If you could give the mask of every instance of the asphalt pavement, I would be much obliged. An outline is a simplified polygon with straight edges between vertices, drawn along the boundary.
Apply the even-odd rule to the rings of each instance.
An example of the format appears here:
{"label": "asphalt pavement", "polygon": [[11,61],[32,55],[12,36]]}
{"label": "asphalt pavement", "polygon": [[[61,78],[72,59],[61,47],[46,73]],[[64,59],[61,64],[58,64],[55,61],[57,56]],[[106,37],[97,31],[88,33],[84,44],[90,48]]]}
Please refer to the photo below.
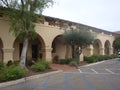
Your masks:
{"label": "asphalt pavement", "polygon": [[101,63],[95,64],[80,67],[78,68],[80,69],[67,72],[62,72],[50,75],[44,76],[36,79],[25,81],[27,82],[20,83],[15,85],[2,88],[0,88],[0,90],[120,90],[120,63],[119,59],[114,59],[112,60],[106,60],[106,61]]}

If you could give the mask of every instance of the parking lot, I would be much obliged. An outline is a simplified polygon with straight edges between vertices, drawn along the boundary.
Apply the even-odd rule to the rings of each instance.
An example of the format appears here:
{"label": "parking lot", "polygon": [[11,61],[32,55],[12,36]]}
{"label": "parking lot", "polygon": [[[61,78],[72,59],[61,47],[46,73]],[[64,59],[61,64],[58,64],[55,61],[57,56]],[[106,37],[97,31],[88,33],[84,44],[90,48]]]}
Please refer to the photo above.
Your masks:
{"label": "parking lot", "polygon": [[36,79],[27,81],[26,82],[11,86],[3,88],[0,88],[0,90],[120,90],[120,62],[117,58],[116,60],[108,60],[104,62],[97,64],[85,66],[79,67],[79,69],[67,72],[63,72],[51,75],[46,76],[41,78]]}

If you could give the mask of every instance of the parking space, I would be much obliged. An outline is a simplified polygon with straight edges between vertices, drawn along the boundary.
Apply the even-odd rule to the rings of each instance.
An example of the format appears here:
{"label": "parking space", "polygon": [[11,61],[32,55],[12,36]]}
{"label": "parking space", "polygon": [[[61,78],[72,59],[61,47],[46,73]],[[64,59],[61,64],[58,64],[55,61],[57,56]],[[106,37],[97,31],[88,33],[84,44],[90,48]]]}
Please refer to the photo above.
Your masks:
{"label": "parking space", "polygon": [[100,69],[96,68],[98,69],[92,68],[81,68],[77,70],[81,73],[88,74],[116,74],[120,75],[120,69],[114,68],[102,68]]}
{"label": "parking space", "polygon": [[120,66],[118,60],[113,60],[115,61],[107,61],[103,63],[99,64],[93,65],[82,67],[81,66],[78,70],[74,70],[55,74],[46,76],[41,78],[36,79],[27,81],[23,83],[18,84],[16,85],[3,88],[0,88],[0,90],[120,90]]}

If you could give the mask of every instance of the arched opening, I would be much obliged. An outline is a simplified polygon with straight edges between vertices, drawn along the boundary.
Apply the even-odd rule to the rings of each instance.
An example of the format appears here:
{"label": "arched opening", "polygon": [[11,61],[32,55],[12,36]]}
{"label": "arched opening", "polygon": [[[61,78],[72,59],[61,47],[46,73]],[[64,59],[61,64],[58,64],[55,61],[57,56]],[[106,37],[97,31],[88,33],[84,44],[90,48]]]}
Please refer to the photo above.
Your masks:
{"label": "arched opening", "polygon": [[[37,37],[33,40],[29,40],[29,43],[27,51],[27,58],[31,58],[36,60],[36,59],[40,58],[41,59],[46,58],[44,57],[45,55],[45,51],[44,53],[45,46],[44,39],[43,41],[42,37],[37,34]],[[20,38],[16,38],[16,40],[14,42],[13,49],[14,47],[13,58],[15,60],[20,60],[20,58],[22,50],[23,44],[19,39]]]}
{"label": "arched opening", "polygon": [[62,35],[58,35],[57,38],[56,36],[52,43],[52,59],[54,59],[56,57],[60,59],[64,59],[65,58],[66,50],[66,46],[63,41]]}
{"label": "arched opening", "polygon": [[0,37],[0,61],[3,61],[3,43]]}
{"label": "arched opening", "polygon": [[101,41],[98,39],[96,39],[93,44],[93,54],[96,55],[100,55],[100,50],[102,46]]}
{"label": "arched opening", "polygon": [[105,51],[105,55],[110,55],[110,42],[107,40],[104,45],[105,49],[104,53]]}

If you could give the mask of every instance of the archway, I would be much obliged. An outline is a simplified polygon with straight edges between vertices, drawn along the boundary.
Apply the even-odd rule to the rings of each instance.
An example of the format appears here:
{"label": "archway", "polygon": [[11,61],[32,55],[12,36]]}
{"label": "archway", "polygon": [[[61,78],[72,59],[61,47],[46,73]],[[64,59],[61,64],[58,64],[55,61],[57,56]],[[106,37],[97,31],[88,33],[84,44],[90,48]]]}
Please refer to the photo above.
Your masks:
{"label": "archway", "polygon": [[4,60],[3,59],[3,43],[0,37],[0,61]]}
{"label": "archway", "polygon": [[107,39],[104,45],[105,51],[104,50],[105,54],[106,55],[110,55],[110,46],[111,48],[110,43]]}
{"label": "archway", "polygon": [[66,46],[63,41],[62,35],[57,35],[59,36],[55,37],[52,43],[52,47],[51,45],[52,49],[52,53],[51,51],[52,55],[53,60],[55,57],[56,57],[60,59],[64,59],[66,54]]}
{"label": "archway", "polygon": [[[44,49],[45,49],[45,45],[44,41],[41,36],[37,34],[37,37],[33,40],[29,40],[28,50],[27,51],[27,58],[31,58],[37,60],[35,59],[42,58],[40,59],[45,58],[45,54]],[[21,41],[21,39],[20,41],[17,37],[16,40],[14,42],[13,49],[14,47],[13,58],[15,60],[20,60],[21,50],[22,52],[23,43]]]}
{"label": "archway", "polygon": [[93,54],[96,55],[100,55],[101,53],[100,52],[101,47],[102,49],[102,44],[100,40],[98,39],[96,39],[93,44]]}

